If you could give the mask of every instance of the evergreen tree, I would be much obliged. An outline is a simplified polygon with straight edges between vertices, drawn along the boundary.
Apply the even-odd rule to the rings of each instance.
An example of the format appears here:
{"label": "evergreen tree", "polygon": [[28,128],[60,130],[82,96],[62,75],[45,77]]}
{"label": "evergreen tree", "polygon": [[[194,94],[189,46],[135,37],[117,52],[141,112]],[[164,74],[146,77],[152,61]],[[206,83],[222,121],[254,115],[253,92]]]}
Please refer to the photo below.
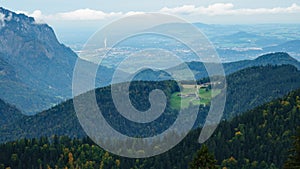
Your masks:
{"label": "evergreen tree", "polygon": [[294,135],[294,146],[291,150],[291,155],[290,153],[289,157],[284,166],[284,169],[300,169],[300,127],[298,127],[297,133],[295,137]]}
{"label": "evergreen tree", "polygon": [[210,153],[207,146],[206,145],[202,145],[201,149],[196,153],[196,155],[193,160],[189,165],[189,169],[217,169],[216,162],[217,164],[217,161],[212,153]]}

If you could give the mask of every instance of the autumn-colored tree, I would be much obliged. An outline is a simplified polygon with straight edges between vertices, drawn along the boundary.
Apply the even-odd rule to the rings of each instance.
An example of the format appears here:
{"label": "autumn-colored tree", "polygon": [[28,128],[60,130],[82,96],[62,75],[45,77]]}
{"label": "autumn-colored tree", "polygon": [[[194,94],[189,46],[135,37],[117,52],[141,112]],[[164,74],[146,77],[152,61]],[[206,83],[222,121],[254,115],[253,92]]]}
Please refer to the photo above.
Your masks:
{"label": "autumn-colored tree", "polygon": [[74,158],[72,153],[70,151],[68,154],[68,163],[70,167],[70,169],[74,169]]}

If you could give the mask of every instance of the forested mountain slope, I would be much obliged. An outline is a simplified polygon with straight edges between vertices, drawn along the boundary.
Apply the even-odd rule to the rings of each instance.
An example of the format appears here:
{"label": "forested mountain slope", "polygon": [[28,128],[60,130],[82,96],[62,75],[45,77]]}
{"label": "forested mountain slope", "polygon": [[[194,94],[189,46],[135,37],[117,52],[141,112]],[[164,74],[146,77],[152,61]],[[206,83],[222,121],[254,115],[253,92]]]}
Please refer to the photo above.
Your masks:
{"label": "forested mountain slope", "polygon": [[[284,162],[287,158],[288,151],[292,144],[291,136],[296,133],[296,127],[300,125],[300,89],[299,89],[282,98],[274,100],[261,106],[247,112],[229,121],[222,121],[213,135],[206,143],[217,159],[220,168],[243,169],[271,169],[281,168]],[[179,144],[171,150],[163,154],[147,159],[130,159],[112,155],[107,153],[88,139],[71,139],[67,137],[62,137],[52,136],[50,140],[48,138],[32,139],[22,139],[17,141],[0,144],[0,167],[25,168],[56,168],[72,167],[91,168],[117,168],[128,169],[132,168],[145,169],[169,169],[173,168],[182,169],[186,169],[194,154],[202,146],[197,142],[201,128],[193,131]]]}
{"label": "forested mountain slope", "polygon": [[[238,114],[240,114],[255,107],[282,96],[293,90],[300,88],[300,74],[298,70],[291,66],[286,65],[282,66],[275,66],[255,67],[243,70],[228,76],[227,80],[228,82],[227,101],[223,118],[228,119],[235,117]],[[13,140],[24,137],[34,137],[58,135],[67,135],[71,137],[83,137],[85,134],[80,125],[73,107],[73,101],[69,100],[48,110],[40,113],[34,116],[24,116],[20,119],[12,123],[8,122],[4,132],[2,126],[0,129],[0,141]],[[174,92],[178,92],[178,88],[173,81],[147,82],[137,81],[132,84],[133,87],[131,91],[132,97],[132,102],[141,110],[147,110],[150,105],[148,99],[148,95],[151,88],[153,89],[157,87],[162,89],[167,92],[168,97]],[[111,123],[115,127],[128,134],[133,134],[133,129],[136,125],[121,117],[115,108],[111,99],[110,92],[110,86],[96,89],[97,100],[99,105],[104,113],[108,117],[113,117]],[[152,126],[158,130],[134,130],[138,132],[134,134],[150,136],[154,131],[159,132],[164,129],[159,129],[160,124],[166,127],[166,124],[171,124],[176,117],[177,111],[167,106],[166,113],[169,114]],[[204,107],[200,106],[199,114],[196,126],[202,125],[209,108],[209,106]],[[6,132],[13,133],[6,137],[2,137]],[[138,91],[145,91],[143,92],[136,92]]]}

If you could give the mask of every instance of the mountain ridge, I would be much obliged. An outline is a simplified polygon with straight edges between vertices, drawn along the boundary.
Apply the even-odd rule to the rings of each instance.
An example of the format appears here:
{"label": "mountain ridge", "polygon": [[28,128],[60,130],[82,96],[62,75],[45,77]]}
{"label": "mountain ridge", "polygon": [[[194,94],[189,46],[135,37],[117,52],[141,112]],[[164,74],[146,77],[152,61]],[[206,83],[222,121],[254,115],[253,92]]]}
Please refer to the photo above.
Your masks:
{"label": "mountain ridge", "polygon": [[[30,114],[48,108],[48,107],[61,101],[61,98],[71,97],[71,89],[72,72],[77,56],[71,49],[60,43],[58,41],[52,28],[46,24],[36,23],[35,19],[22,14],[18,14],[0,7],[0,12],[3,16],[3,22],[0,29],[0,59],[3,60],[12,66],[16,78],[1,84],[2,88],[0,89],[6,89],[1,98],[10,103],[15,105],[21,110]],[[31,100],[29,105],[26,99],[28,95],[36,96],[35,100]],[[19,91],[17,94],[14,90]],[[14,86],[10,88],[9,86]]]}
{"label": "mountain ridge", "polygon": [[[226,104],[224,115],[224,119],[229,119],[250,109],[284,95],[293,90],[300,88],[300,72],[294,67],[289,65],[275,66],[269,66],[255,67],[244,69],[231,75],[229,75],[227,100],[230,100]],[[48,136],[55,135],[67,135],[71,137],[83,137],[85,134],[80,125],[75,112],[72,99],[69,100],[42,112],[34,116],[24,116],[17,123],[9,124],[4,132],[0,127],[1,136],[6,133],[16,133],[5,138],[0,138],[2,142],[6,140],[13,140],[17,138],[25,137],[29,138],[47,135]],[[109,94],[110,86],[96,89],[97,93],[102,92],[103,93]],[[111,105],[110,101],[102,100],[101,105]],[[197,118],[197,124],[199,124],[203,121],[203,116]],[[270,72],[276,72],[275,75],[269,76]],[[104,100],[104,95],[101,97],[97,94],[97,98],[103,98]],[[123,124],[123,122],[119,122],[116,124]],[[110,97],[105,95],[105,99]],[[205,112],[201,112],[202,115],[206,113]]]}
{"label": "mountain ridge", "polygon": [[[0,7],[0,12],[4,18],[1,24],[0,33],[0,92],[2,92],[1,99],[8,103],[14,105],[24,113],[33,114],[49,108],[67,99],[71,98],[72,94],[72,81],[73,69],[78,58],[76,54],[69,48],[62,44],[58,41],[52,28],[46,24],[36,23],[34,19],[23,14],[18,14]],[[290,56],[284,53],[272,53],[274,58],[279,57],[279,59],[274,59],[270,60],[266,59],[256,60],[251,61],[247,60],[229,63],[224,63],[224,68],[227,75],[247,67],[271,64],[272,65],[292,64],[299,69],[300,65],[297,60],[288,59]],[[96,87],[105,86],[111,84],[111,79],[114,69],[102,67],[98,69],[98,73],[96,79]],[[197,62],[188,62],[187,64],[195,74],[197,80],[208,76],[203,63]],[[137,79],[142,80],[154,81],[155,72],[150,72],[149,76],[145,75],[138,76]],[[160,80],[165,80],[169,78],[162,71]],[[181,65],[169,70],[177,71],[181,71]]]}
{"label": "mountain ridge", "polygon": [[[294,66],[298,69],[300,69],[300,62],[295,59],[288,54],[284,52],[276,52],[272,53],[268,53],[260,56],[253,60],[243,60],[234,62],[224,63],[223,66],[226,75],[236,72],[245,68],[255,66],[276,65],[280,65],[289,64]],[[195,75],[197,80],[198,79],[203,78],[208,76],[206,72],[206,70],[204,64],[200,62],[188,62],[187,64],[190,68],[196,75]],[[180,71],[180,65],[177,67],[171,69],[175,70],[179,68]],[[214,64],[212,63],[205,63],[208,64]]]}
{"label": "mountain ridge", "polygon": [[[110,83],[113,76],[114,70],[100,65],[99,67],[93,63],[81,59],[68,47],[58,41],[54,31],[49,25],[37,23],[34,19],[23,14],[18,14],[0,7],[0,13],[4,23],[0,23],[0,72],[2,67],[4,71],[0,75],[0,91],[2,94],[0,98],[7,102],[15,106],[25,114],[34,114],[43,111],[72,97],[72,86],[73,70],[78,59],[85,66],[87,66],[87,70],[79,73],[89,76],[93,76],[89,71],[89,67],[98,67],[98,71],[96,77],[96,87],[106,86]],[[10,71],[10,74],[3,74]]]}

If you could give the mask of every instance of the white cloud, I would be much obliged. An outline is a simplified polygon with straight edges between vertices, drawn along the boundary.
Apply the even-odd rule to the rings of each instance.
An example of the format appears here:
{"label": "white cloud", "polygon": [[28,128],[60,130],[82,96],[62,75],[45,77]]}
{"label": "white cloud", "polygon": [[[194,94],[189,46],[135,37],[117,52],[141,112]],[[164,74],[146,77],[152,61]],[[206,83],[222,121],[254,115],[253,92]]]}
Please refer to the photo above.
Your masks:
{"label": "white cloud", "polygon": [[35,18],[36,22],[41,23],[51,20],[69,21],[82,20],[102,20],[111,18],[118,17],[122,16],[122,12],[114,12],[106,13],[102,11],[94,10],[86,8],[87,9],[79,9],[74,11],[57,13],[55,14],[46,15],[44,14],[39,10],[35,10],[34,12],[30,13],[26,11],[18,11],[15,13],[22,13],[24,14]]}
{"label": "white cloud", "polygon": [[234,8],[234,5],[231,3],[215,3],[217,4],[213,4],[206,7],[202,6],[197,7],[194,5],[186,5],[178,7],[172,8],[165,7],[160,10],[160,12],[172,14],[183,15],[200,15],[198,14],[214,16],[215,15],[245,15],[266,14],[274,14],[295,13],[300,13],[300,8],[297,4],[293,4],[289,7],[263,8]]}
{"label": "white cloud", "polygon": [[69,12],[59,13],[55,15],[53,15],[54,19],[65,20],[101,20],[113,17],[117,17],[122,15],[122,13],[120,12],[114,12],[106,13],[102,11],[99,11],[90,9],[86,8],[88,9],[81,9]]}
{"label": "white cloud", "polygon": [[21,10],[17,11],[14,13],[20,14],[24,14],[28,16],[33,17],[35,19],[35,23],[37,24],[46,23],[45,21],[48,17],[49,16],[44,16],[40,10],[36,10],[31,13],[30,13],[26,11],[19,11]]}
{"label": "white cloud", "polygon": [[5,14],[1,13],[0,14],[0,21],[3,22],[5,18]]}
{"label": "white cloud", "polygon": [[[300,13],[300,8],[297,4],[293,4],[288,7],[264,8],[235,8],[234,4],[230,3],[217,3],[207,6],[184,5],[179,7],[172,8],[164,7],[157,12],[179,15],[206,15],[210,16],[225,15],[245,15],[266,14],[275,14],[296,13]],[[34,17],[37,23],[44,23],[50,21],[67,21],[100,20],[113,19],[118,18],[124,16],[128,16],[136,14],[144,14],[145,12],[130,11],[125,13],[123,12],[106,12],[99,10],[95,10],[87,8],[85,9],[80,9],[72,11],[56,13],[57,14],[51,14],[47,15],[42,13],[39,9],[31,13],[24,11],[17,11],[17,13],[23,13],[29,16]],[[1,17],[0,20],[1,23]]]}
{"label": "white cloud", "polygon": [[145,12],[138,12],[134,11],[130,11],[125,14],[123,15],[125,16],[129,16],[136,15],[140,14],[138,15],[145,14]]}
{"label": "white cloud", "polygon": [[2,13],[0,13],[0,28],[5,26],[5,21],[4,23],[5,19],[5,15]]}
{"label": "white cloud", "polygon": [[12,13],[10,11],[9,15],[5,18],[6,21],[10,21],[12,18]]}
{"label": "white cloud", "polygon": [[36,10],[31,14],[28,15],[30,16],[34,18],[35,18],[35,22],[38,23],[45,23],[44,19],[45,21],[46,18],[45,17],[40,10]]}
{"label": "white cloud", "polygon": [[0,28],[5,26],[5,21],[10,21],[12,18],[12,13],[9,13],[7,17],[5,14],[1,13],[0,14]]}

